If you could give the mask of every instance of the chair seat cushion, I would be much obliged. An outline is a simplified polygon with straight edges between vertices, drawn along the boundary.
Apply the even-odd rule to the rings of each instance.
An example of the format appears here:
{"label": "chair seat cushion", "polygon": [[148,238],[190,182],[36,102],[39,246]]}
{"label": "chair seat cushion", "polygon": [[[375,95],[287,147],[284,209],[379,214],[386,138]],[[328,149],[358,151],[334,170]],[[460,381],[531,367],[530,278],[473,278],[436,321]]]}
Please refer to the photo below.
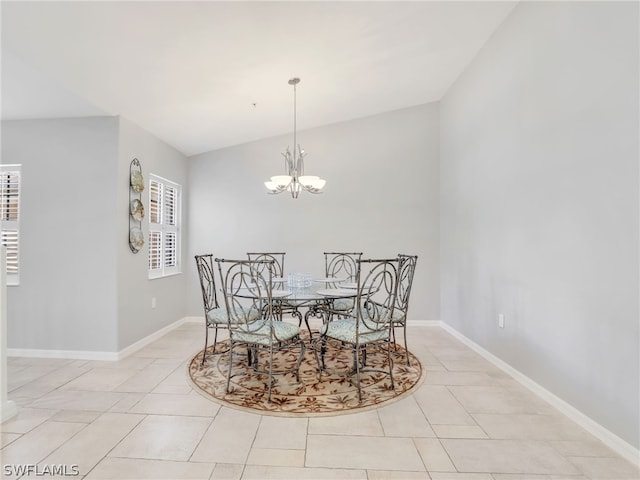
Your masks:
{"label": "chair seat cushion", "polygon": [[[231,317],[231,323],[235,324],[247,322],[252,322],[260,318],[261,315],[259,310],[253,306],[247,309],[236,309],[236,315]],[[207,317],[208,323],[219,325],[226,324],[230,321],[226,309],[221,307],[221,308],[214,309],[207,312]]]}
{"label": "chair seat cushion", "polygon": [[339,298],[332,301],[332,309],[335,311],[351,311],[354,307],[354,299],[348,298]]}
{"label": "chair seat cushion", "polygon": [[[231,338],[236,341],[269,346],[272,340],[275,343],[288,341],[299,335],[300,331],[298,326],[282,321],[274,321],[270,322],[264,321],[260,321],[250,326],[250,331],[245,326],[231,330]],[[273,336],[270,335],[270,329],[272,329]]]}
{"label": "chair seat cushion", "polygon": [[[347,318],[332,321],[321,326],[320,333],[325,336],[352,344],[356,343],[356,318]],[[389,330],[386,328],[379,330],[370,330],[361,320],[358,326],[358,344],[365,344],[389,338]]]}
{"label": "chair seat cushion", "polygon": [[[385,307],[379,307],[375,309],[372,308],[368,313],[363,307],[361,310],[361,317],[366,321],[372,321],[384,323],[389,321],[389,309]],[[395,309],[394,308],[391,320],[393,324],[394,323],[401,323],[404,321],[405,315],[401,310]],[[356,313],[354,311],[351,315],[355,317]]]}
{"label": "chair seat cushion", "polygon": [[401,310],[395,308],[393,314],[392,318],[392,322],[395,324],[404,324],[404,323],[406,319],[406,313]]}

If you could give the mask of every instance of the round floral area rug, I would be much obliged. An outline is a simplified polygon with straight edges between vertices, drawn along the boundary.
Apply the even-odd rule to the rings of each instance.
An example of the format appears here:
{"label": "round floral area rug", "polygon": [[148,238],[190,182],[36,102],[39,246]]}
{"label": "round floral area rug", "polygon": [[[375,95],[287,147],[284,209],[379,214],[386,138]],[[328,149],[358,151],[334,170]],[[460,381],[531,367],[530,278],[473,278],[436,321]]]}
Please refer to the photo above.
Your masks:
{"label": "round floral area rug", "polygon": [[[422,382],[423,370],[417,358],[409,351],[410,366],[407,366],[405,349],[398,345],[392,353],[393,373],[395,389],[391,388],[389,376],[383,373],[369,372],[361,374],[362,402],[358,402],[358,396],[354,376],[349,376],[348,371],[354,363],[350,349],[328,345],[325,360],[326,368],[338,373],[323,372],[320,381],[317,361],[313,349],[307,348],[300,367],[300,382],[296,381],[295,374],[275,374],[272,386],[271,403],[267,402],[267,386],[268,376],[255,372],[247,366],[247,356],[240,353],[240,349],[234,351],[232,373],[245,372],[231,378],[230,393],[226,393],[229,353],[213,353],[213,347],[208,347],[205,364],[201,366],[202,350],[188,364],[188,374],[196,390],[205,396],[230,407],[267,415],[296,416],[324,416],[361,411],[376,408],[409,395]],[[274,354],[274,371],[286,371],[294,366],[300,351],[295,349]],[[374,350],[367,353],[366,367],[387,370],[386,353]],[[228,350],[228,341],[218,342],[216,351]],[[262,369],[266,363],[264,351],[258,359]]]}

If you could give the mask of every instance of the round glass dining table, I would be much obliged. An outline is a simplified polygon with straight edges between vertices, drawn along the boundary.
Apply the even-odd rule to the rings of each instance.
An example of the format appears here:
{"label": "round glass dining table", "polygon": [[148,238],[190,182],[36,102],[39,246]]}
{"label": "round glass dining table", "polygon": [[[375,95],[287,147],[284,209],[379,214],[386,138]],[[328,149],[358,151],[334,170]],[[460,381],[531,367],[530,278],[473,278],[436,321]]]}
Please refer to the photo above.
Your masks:
{"label": "round glass dining table", "polygon": [[[302,287],[290,286],[286,278],[274,278],[272,294],[276,313],[284,309],[290,310],[292,315],[298,319],[300,326],[303,319],[311,337],[312,333],[309,323],[309,317],[321,318],[324,323],[330,321],[330,313],[334,302],[338,299],[356,298],[357,294],[356,284],[347,283],[342,279],[330,277],[316,278],[312,283]],[[303,315],[298,308],[306,308],[307,310]]]}
{"label": "round glass dining table", "polygon": [[[321,318],[323,323],[331,320],[330,315],[334,302],[338,299],[356,298],[357,294],[356,284],[346,282],[342,279],[330,277],[317,278],[303,286],[290,286],[287,278],[280,277],[272,279],[272,298],[275,314],[281,318],[284,310],[289,312],[298,319],[301,326],[303,318],[311,338],[312,333],[309,323],[309,317]],[[234,295],[247,298],[255,295],[252,289],[240,289],[235,291]],[[304,315],[299,309],[306,308]]]}

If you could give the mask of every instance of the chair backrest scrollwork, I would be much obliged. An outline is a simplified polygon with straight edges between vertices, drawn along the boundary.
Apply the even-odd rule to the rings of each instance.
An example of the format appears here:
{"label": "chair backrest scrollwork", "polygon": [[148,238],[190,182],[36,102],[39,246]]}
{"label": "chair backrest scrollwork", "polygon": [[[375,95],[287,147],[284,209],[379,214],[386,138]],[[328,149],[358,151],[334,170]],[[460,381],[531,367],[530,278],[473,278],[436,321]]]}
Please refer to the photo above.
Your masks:
{"label": "chair backrest scrollwork", "polygon": [[271,321],[273,315],[272,304],[272,281],[275,261],[269,260],[232,260],[215,258],[222,283],[222,290],[228,315],[230,329],[243,328],[245,332],[257,332],[264,324],[260,319]]}
{"label": "chair backrest scrollwork", "polygon": [[[272,272],[274,277],[283,277],[285,271],[284,268],[285,257],[286,253],[280,252],[248,252],[247,256],[249,260],[258,261],[274,261],[273,272]],[[255,267],[258,271],[262,272],[266,263],[262,266],[258,265]]]}
{"label": "chair backrest scrollwork", "polygon": [[325,260],[325,273],[327,277],[333,277],[352,282],[356,281],[358,267],[357,263],[361,258],[363,254],[362,252],[355,252],[351,253],[341,252],[324,252]]}
{"label": "chair backrest scrollwork", "polygon": [[219,308],[219,304],[217,299],[215,278],[212,254],[205,254],[201,255],[196,255],[195,260],[199,277],[204,307],[205,318],[207,318],[207,313],[214,309]]}
{"label": "chair backrest scrollwork", "polygon": [[358,260],[357,280],[358,288],[356,300],[356,314],[358,319],[356,331],[363,325],[369,330],[382,330],[386,328],[390,328],[396,303],[399,258],[385,259],[376,260],[372,259]]}
{"label": "chair backrest scrollwork", "polygon": [[414,275],[418,257],[415,255],[411,255],[399,254],[398,286],[398,290],[396,302],[396,309],[401,311],[405,315],[407,314]]}

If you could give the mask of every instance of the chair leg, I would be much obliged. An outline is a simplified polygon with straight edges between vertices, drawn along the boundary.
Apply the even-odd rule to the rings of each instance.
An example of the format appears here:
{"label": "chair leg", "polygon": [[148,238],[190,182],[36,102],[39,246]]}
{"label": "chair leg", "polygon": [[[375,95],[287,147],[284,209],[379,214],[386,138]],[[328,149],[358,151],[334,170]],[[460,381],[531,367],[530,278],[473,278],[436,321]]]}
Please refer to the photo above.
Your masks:
{"label": "chair leg", "polygon": [[407,342],[407,328],[406,319],[405,322],[403,326],[404,334],[404,344],[406,356],[407,364],[407,366],[411,366],[410,364],[410,360],[408,347]]}
{"label": "chair leg", "polygon": [[218,330],[218,326],[216,325],[214,329],[214,338],[213,347],[213,351],[215,354],[217,344]]}
{"label": "chair leg", "polygon": [[229,389],[230,383],[231,373],[233,358],[233,344],[232,340],[230,345],[229,352],[229,363],[227,379],[226,392],[229,393]]}
{"label": "chair leg", "polygon": [[299,371],[301,363],[303,359],[306,348],[304,341],[301,339],[299,339],[300,345],[300,353],[296,366],[296,379],[298,383],[300,382]]}
{"label": "chair leg", "polygon": [[209,328],[205,321],[205,343],[202,358],[201,366],[203,366],[205,362],[206,353],[208,341],[208,338]]}
{"label": "chair leg", "polygon": [[272,371],[273,365],[273,345],[270,346],[269,364],[268,385],[268,400],[267,398],[268,403],[271,403],[271,395],[272,385],[273,375]]}
{"label": "chair leg", "polygon": [[395,390],[395,388],[393,376],[393,367],[391,355],[391,345],[389,341],[387,344],[387,360],[389,367],[389,373],[392,389]]}
{"label": "chair leg", "polygon": [[354,364],[356,372],[356,383],[358,394],[358,400],[360,404],[362,400],[361,392],[360,377],[360,361],[359,357],[360,345],[354,345]]}

